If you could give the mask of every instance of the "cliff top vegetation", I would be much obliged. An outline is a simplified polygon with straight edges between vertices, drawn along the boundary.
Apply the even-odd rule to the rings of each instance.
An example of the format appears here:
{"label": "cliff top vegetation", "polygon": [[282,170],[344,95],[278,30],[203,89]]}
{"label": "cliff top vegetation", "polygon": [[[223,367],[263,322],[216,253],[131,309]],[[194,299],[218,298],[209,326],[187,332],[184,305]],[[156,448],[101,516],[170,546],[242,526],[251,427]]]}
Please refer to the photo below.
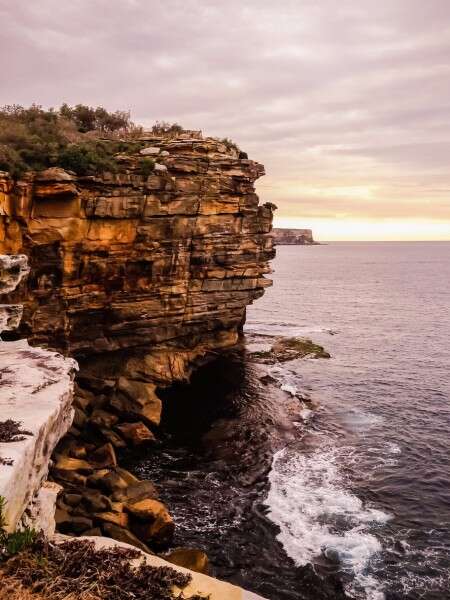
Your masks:
{"label": "cliff top vegetation", "polygon": [[[87,175],[105,171],[114,171],[118,167],[113,159],[114,154],[128,151],[143,132],[142,128],[134,124],[131,120],[129,112],[121,111],[109,112],[103,107],[91,107],[81,104],[74,106],[64,104],[58,109],[45,109],[37,105],[27,108],[17,105],[0,106],[0,170],[9,171],[13,177],[19,177],[29,170],[42,170],[50,167],[57,166],[73,171],[79,175]],[[154,125],[153,132],[167,134],[183,131],[180,125],[162,122]]]}

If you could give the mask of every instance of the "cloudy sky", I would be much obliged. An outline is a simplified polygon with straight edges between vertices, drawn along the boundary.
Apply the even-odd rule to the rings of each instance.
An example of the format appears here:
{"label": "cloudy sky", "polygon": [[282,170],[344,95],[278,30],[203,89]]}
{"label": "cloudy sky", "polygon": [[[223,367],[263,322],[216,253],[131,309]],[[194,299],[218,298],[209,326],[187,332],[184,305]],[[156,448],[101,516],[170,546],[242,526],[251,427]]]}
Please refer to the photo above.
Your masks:
{"label": "cloudy sky", "polygon": [[224,0],[41,0],[37,2],[0,0],[0,65],[1,71],[0,104],[36,102],[45,106],[81,103],[131,110],[133,121],[150,125],[156,120],[175,121],[210,135],[230,137],[266,166],[267,176],[257,184],[261,199],[278,204],[276,221],[279,226],[313,227],[318,239],[450,239],[450,0]]}

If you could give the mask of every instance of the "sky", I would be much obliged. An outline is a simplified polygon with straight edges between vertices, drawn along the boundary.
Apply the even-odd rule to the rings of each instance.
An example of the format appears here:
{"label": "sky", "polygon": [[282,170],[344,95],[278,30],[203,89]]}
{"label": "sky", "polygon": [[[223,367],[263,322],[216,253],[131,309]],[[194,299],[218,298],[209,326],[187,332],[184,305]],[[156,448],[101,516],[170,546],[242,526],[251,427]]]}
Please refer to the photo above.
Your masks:
{"label": "sky", "polygon": [[174,121],[208,135],[231,138],[255,160],[265,165],[267,175],[256,183],[261,200],[277,204],[275,226],[312,228],[317,240],[450,239],[450,0],[441,0],[220,0],[39,0],[0,0],[2,32],[0,39],[0,104],[59,106],[62,102],[102,105],[111,110],[130,109],[133,121],[149,126],[157,120]]}

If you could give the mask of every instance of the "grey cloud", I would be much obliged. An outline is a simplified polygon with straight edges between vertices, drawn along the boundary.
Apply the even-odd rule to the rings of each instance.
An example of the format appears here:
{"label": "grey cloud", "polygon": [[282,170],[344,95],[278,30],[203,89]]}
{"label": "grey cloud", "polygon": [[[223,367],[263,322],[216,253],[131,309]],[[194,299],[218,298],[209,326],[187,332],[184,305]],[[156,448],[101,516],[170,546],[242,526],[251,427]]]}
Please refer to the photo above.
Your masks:
{"label": "grey cloud", "polygon": [[[277,4],[267,0],[237,1],[163,0],[42,0],[37,4],[19,0],[13,3],[0,0],[2,31],[0,46],[1,85],[0,103],[40,103],[46,106],[81,102],[131,110],[134,120],[149,125],[156,119],[176,120],[191,128],[202,128],[207,134],[231,137],[267,166],[268,178],[259,184],[260,193],[280,206],[279,214],[309,218],[335,214],[406,217],[412,215],[450,220],[446,190],[450,188],[450,173],[446,162],[450,145],[450,5],[447,0],[340,0],[283,0]],[[353,185],[375,187],[372,200],[322,193],[327,189]],[[312,187],[322,190],[318,196],[310,196],[307,190]],[[405,189],[401,182],[409,177],[413,184]]]}

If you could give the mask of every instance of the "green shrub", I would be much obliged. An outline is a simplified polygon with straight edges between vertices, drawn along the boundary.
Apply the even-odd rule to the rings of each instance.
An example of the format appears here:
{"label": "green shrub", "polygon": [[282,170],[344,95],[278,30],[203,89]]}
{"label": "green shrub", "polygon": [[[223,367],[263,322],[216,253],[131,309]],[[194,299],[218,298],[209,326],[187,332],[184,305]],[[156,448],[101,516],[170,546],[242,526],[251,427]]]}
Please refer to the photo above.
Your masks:
{"label": "green shrub", "polygon": [[61,152],[58,162],[60,166],[67,170],[71,170],[80,175],[87,175],[94,174],[106,171],[114,172],[118,169],[113,158],[113,152],[114,148],[109,148],[105,143],[94,142],[86,142],[82,144],[71,144]]}
{"label": "green shrub", "polygon": [[140,162],[140,172],[142,176],[146,179],[147,179],[150,174],[154,171],[155,163],[154,159],[148,158],[143,158]]}
{"label": "green shrub", "polygon": [[[64,104],[59,110],[45,109],[36,105],[26,108],[16,105],[9,105],[0,108],[0,170],[7,170],[17,178],[27,170],[41,170],[53,166],[61,166],[75,171],[80,174],[87,174],[114,169],[113,150],[117,145],[113,137],[120,135],[132,137],[141,130],[131,122],[129,113],[123,111],[109,112],[101,106],[95,108],[79,104],[74,107]],[[100,137],[106,136],[112,139],[107,150]]]}
{"label": "green shrub", "polygon": [[9,558],[30,547],[36,541],[37,533],[34,529],[26,528],[8,534],[5,530],[7,524],[4,515],[4,510],[6,505],[6,501],[4,497],[0,496],[0,560]]}

